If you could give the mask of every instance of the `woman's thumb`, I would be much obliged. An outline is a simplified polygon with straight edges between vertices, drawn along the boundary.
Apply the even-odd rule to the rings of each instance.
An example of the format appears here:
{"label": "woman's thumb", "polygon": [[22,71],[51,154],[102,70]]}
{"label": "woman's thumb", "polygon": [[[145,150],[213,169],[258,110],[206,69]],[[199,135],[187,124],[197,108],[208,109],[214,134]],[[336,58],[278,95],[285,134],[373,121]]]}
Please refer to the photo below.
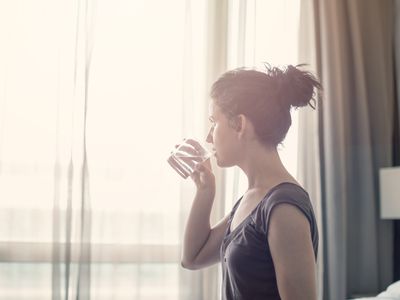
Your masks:
{"label": "woman's thumb", "polygon": [[196,170],[201,172],[204,171],[205,171],[205,167],[200,163],[198,163],[195,167]]}

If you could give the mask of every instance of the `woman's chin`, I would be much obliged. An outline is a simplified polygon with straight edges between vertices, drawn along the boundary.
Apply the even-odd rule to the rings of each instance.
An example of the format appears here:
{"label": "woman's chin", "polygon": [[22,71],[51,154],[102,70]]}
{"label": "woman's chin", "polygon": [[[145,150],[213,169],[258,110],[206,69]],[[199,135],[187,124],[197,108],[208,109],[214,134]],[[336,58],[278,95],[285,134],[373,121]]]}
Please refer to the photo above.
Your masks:
{"label": "woman's chin", "polygon": [[226,162],[225,162],[222,160],[216,155],[216,157],[215,155],[217,165],[222,168],[223,167],[227,167]]}
{"label": "woman's chin", "polygon": [[220,158],[219,158],[217,154],[214,155],[216,162],[216,164],[220,167],[222,167]]}

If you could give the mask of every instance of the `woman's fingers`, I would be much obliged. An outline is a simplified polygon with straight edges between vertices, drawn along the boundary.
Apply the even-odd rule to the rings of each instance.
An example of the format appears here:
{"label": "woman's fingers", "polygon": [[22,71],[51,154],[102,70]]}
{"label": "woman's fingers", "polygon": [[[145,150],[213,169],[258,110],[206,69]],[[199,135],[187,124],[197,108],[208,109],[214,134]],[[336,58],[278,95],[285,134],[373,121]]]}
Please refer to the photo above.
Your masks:
{"label": "woman's fingers", "polygon": [[202,164],[207,168],[208,168],[209,171],[212,171],[211,161],[209,157],[208,159],[203,162]]}
{"label": "woman's fingers", "polygon": [[194,171],[190,176],[197,185],[199,183],[200,175],[198,171]]}
{"label": "woman's fingers", "polygon": [[[192,139],[186,139],[180,144],[176,144],[174,150],[170,152],[172,154],[168,162],[172,165],[183,178],[188,177],[189,173],[192,179],[198,187],[203,187],[211,185],[214,176],[212,172],[211,164],[209,158],[204,162],[204,148],[200,144],[200,143]],[[190,171],[194,169],[194,173]]]}
{"label": "woman's fingers", "polygon": [[185,142],[187,144],[191,144],[189,145],[193,146],[193,148],[197,150],[198,149],[202,149],[202,147],[198,141],[191,139],[186,139]]}

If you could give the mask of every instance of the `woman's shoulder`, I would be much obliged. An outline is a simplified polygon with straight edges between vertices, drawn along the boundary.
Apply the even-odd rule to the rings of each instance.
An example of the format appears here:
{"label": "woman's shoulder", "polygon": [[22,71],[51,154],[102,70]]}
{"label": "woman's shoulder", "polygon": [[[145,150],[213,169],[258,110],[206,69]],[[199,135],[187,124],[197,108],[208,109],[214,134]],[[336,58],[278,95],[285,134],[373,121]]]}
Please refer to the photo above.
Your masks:
{"label": "woman's shoulder", "polygon": [[277,185],[271,189],[261,202],[258,208],[254,213],[253,218],[255,225],[257,225],[266,228],[268,225],[270,216],[274,207],[279,204],[283,203],[290,204],[296,207],[302,211],[310,221],[313,219],[313,210],[311,202],[309,196],[307,192],[304,188],[297,184],[290,182],[284,182]]}
{"label": "woman's shoulder", "polygon": [[307,192],[301,185],[291,182],[283,182],[273,187],[263,200],[265,200],[265,202],[284,201],[286,200],[293,201],[310,200],[309,196]]}
{"label": "woman's shoulder", "polygon": [[268,207],[277,203],[281,202],[285,202],[297,204],[302,204],[302,205],[310,203],[310,199],[308,194],[306,190],[300,185],[296,183],[292,182],[282,182],[272,188],[264,198],[262,203],[264,207]]}

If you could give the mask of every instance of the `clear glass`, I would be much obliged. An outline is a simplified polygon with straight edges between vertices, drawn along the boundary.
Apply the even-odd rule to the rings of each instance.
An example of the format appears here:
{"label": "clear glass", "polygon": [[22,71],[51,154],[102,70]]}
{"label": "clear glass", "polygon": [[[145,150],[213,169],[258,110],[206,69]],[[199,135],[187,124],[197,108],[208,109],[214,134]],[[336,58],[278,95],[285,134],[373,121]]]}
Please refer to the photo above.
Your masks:
{"label": "clear glass", "polygon": [[211,157],[213,153],[203,146],[197,141],[193,139],[186,139],[179,144],[175,146],[175,149],[171,153],[167,160],[167,161],[171,166],[179,175],[185,179],[193,173],[197,164],[203,162]]}

